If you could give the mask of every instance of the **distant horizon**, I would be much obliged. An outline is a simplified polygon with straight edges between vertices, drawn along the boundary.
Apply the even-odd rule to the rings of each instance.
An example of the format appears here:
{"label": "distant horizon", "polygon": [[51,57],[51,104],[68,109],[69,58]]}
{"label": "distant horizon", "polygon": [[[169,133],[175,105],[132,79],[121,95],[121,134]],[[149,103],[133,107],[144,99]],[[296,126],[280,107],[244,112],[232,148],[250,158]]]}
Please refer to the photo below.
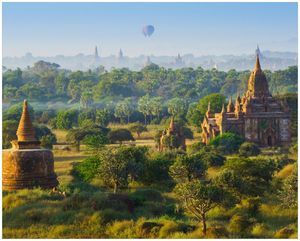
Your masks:
{"label": "distant horizon", "polygon": [[[46,56],[53,57],[58,55],[75,56],[79,54],[92,55],[97,44],[100,56],[107,57],[117,54],[120,48],[124,51],[124,55],[130,57],[136,57],[141,55],[168,56],[191,54],[195,56],[220,55],[246,55],[254,52],[257,44],[264,50],[280,52],[298,52],[298,20],[297,3],[261,3],[257,2],[247,3],[151,3],[25,3],[11,3],[5,2],[3,6],[3,57],[20,57],[29,52],[34,56]],[[154,25],[155,30],[152,36],[146,38],[142,33],[142,27],[148,24]]]}
{"label": "distant horizon", "polygon": [[[141,56],[169,57],[174,57],[178,56],[178,54],[180,54],[181,57],[187,55],[192,55],[197,58],[197,57],[216,56],[216,57],[232,55],[233,56],[254,55],[255,49],[255,47],[252,52],[247,53],[233,54],[227,53],[229,54],[200,54],[196,55],[192,53],[180,53],[174,54],[172,55],[168,55],[150,54],[149,55],[141,53],[141,54],[130,56],[131,55],[126,55],[126,51],[122,49],[124,56],[125,57],[134,58],[143,57]],[[34,57],[43,57],[50,58],[59,56],[70,57],[75,57],[79,55],[90,56],[94,56],[93,52],[89,53],[79,53],[71,55],[58,54],[52,55],[35,55],[30,52],[28,52],[24,54],[19,56],[3,56],[3,58],[19,58],[26,57],[27,54],[31,54],[33,58]],[[265,49],[267,50],[262,50],[260,49],[262,53],[265,52],[271,52],[276,53],[274,52],[283,53],[293,53],[298,54],[298,51],[286,51],[282,50],[282,51],[273,50]],[[111,53],[111,54],[103,56],[100,53],[99,58],[106,58],[114,56],[116,57],[119,55],[116,53]],[[99,52],[99,47],[98,50]]]}

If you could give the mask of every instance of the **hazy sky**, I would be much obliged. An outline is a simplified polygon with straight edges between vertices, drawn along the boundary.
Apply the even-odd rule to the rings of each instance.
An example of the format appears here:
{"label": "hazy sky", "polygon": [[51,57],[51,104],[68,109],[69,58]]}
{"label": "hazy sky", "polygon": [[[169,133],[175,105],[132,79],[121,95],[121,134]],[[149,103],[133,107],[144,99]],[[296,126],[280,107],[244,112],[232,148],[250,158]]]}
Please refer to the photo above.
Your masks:
{"label": "hazy sky", "polygon": [[[3,56],[20,56],[30,51],[33,55],[52,56],[59,54],[74,55],[81,53],[88,54],[93,53],[95,45],[100,46],[100,55],[105,56],[116,54],[121,47],[125,55],[134,56],[142,54],[171,55],[191,53],[195,55],[208,54],[234,54],[253,53],[258,42],[262,50],[297,51],[297,3],[3,3]],[[149,38],[145,38],[141,31],[142,27],[147,24],[152,24],[155,28],[154,34]]]}

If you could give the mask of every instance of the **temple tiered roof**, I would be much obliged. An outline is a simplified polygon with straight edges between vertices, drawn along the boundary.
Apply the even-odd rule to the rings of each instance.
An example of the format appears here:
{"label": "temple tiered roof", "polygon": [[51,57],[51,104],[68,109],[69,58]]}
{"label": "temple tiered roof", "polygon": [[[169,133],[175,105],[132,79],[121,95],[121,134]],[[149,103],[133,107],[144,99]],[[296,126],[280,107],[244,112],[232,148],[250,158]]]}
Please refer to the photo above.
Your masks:
{"label": "temple tiered roof", "polygon": [[248,85],[248,89],[247,96],[258,98],[269,97],[270,95],[270,93],[268,87],[268,83],[266,77],[261,68],[260,63],[259,57],[260,56],[256,55],[256,61],[255,66],[249,78]]}

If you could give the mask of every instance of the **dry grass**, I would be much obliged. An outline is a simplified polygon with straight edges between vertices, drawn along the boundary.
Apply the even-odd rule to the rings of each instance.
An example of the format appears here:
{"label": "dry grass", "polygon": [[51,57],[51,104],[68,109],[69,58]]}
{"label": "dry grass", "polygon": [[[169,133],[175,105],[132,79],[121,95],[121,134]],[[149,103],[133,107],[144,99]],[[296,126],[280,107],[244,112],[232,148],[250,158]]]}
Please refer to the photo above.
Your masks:
{"label": "dry grass", "polygon": [[284,179],[288,177],[293,171],[296,167],[295,164],[289,164],[287,165],[281,170],[276,174],[276,177]]}
{"label": "dry grass", "polygon": [[61,151],[55,150],[54,153],[54,165],[55,171],[58,177],[58,180],[60,184],[67,184],[73,181],[73,176],[71,175],[71,171],[74,163],[82,161],[82,160],[88,156],[81,152],[65,151]]}
{"label": "dry grass", "polygon": [[58,143],[62,143],[66,142],[66,139],[67,131],[65,130],[51,129],[52,132],[56,135],[57,141]]}
{"label": "dry grass", "polygon": [[207,171],[207,177],[210,179],[215,177],[220,171],[221,167],[209,167]]}

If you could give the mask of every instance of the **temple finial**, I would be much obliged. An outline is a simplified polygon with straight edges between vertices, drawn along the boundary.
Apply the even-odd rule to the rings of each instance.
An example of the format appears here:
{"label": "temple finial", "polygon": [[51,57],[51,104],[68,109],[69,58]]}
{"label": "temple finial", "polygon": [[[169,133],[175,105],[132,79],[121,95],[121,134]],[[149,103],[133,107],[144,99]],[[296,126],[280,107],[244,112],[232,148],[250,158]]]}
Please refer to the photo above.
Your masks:
{"label": "temple finial", "polygon": [[23,109],[22,114],[17,131],[18,142],[19,141],[36,141],[34,128],[30,119],[30,117],[28,109],[28,105],[27,100],[24,100],[23,105]]}

